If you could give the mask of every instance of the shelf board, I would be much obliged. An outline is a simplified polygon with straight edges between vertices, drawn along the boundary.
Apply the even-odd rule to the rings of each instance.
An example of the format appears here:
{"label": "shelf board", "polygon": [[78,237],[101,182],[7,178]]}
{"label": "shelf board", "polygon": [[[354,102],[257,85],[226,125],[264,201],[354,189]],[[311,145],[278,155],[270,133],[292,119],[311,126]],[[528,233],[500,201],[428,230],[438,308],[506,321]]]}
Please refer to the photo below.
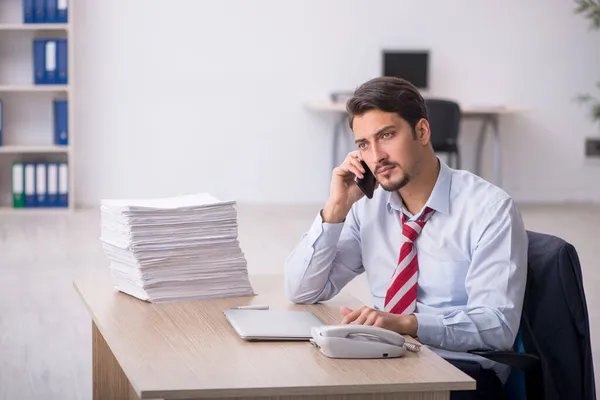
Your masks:
{"label": "shelf board", "polygon": [[69,23],[0,23],[0,31],[35,31],[56,30],[69,31]]}
{"label": "shelf board", "polygon": [[15,153],[68,153],[70,149],[69,146],[43,145],[5,145],[0,147],[0,153],[12,154]]}
{"label": "shelf board", "polygon": [[45,214],[43,215],[52,214],[67,214],[73,211],[71,208],[63,207],[56,207],[52,208],[50,207],[46,208],[42,207],[18,208],[14,208],[10,206],[0,206],[0,214],[11,214],[24,215],[29,214],[36,215]]}
{"label": "shelf board", "polygon": [[69,89],[69,85],[39,85],[25,84],[23,85],[0,85],[0,92],[67,92]]}

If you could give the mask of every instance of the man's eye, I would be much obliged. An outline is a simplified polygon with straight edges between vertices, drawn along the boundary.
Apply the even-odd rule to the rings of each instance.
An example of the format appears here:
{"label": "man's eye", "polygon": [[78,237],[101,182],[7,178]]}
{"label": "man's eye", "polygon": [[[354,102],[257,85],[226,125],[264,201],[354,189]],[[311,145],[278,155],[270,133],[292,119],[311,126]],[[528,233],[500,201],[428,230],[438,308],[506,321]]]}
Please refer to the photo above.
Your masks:
{"label": "man's eye", "polygon": [[387,132],[383,133],[382,137],[384,138],[388,138],[392,136],[392,133],[390,132]]}
{"label": "man's eye", "polygon": [[367,144],[363,142],[364,143],[360,143],[358,146],[360,150],[361,148],[361,150],[365,148],[366,148]]}

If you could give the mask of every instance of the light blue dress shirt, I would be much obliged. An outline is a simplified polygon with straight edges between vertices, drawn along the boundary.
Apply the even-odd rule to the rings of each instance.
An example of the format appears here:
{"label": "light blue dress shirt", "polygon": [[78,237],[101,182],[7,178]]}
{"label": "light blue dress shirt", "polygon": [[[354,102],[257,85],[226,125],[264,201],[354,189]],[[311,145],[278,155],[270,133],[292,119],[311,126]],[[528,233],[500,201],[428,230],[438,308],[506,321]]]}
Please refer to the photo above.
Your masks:
{"label": "light blue dress shirt", "polygon": [[[426,205],[436,210],[415,242],[419,266],[417,303],[415,313],[418,323],[418,340],[444,358],[479,361],[485,368],[493,368],[504,383],[511,369],[465,351],[473,349],[510,350],[518,332],[526,283],[528,239],[519,210],[506,192],[470,172],[452,169],[439,159],[440,171],[434,188]],[[286,260],[285,271],[287,296],[296,303],[314,303],[331,299],[353,278],[366,272],[375,308],[383,310],[385,296],[398,261],[402,240],[401,212],[415,220],[423,211],[414,216],[405,208],[398,192],[386,192],[379,186],[371,200],[365,197],[355,203],[343,223],[324,223],[319,213],[309,229]]]}

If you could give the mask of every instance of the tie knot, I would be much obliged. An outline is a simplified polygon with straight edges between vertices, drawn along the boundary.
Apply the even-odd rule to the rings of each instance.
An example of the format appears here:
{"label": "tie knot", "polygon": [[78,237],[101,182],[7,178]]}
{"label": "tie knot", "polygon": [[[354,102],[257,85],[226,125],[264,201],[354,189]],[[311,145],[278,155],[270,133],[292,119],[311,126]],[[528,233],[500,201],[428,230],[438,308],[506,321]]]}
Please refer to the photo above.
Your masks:
{"label": "tie knot", "polygon": [[433,213],[433,209],[426,207],[421,216],[414,221],[408,220],[404,214],[402,215],[403,227],[403,231],[402,233],[406,241],[413,243],[421,232],[425,224],[429,219]]}

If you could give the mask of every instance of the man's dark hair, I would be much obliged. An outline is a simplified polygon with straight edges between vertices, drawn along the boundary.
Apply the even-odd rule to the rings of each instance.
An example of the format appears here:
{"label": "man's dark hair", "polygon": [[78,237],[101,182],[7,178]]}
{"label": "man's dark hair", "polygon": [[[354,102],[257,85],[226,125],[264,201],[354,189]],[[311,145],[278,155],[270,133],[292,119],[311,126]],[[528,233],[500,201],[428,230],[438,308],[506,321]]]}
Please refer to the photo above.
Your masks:
{"label": "man's dark hair", "polygon": [[357,88],[354,93],[352,98],[348,100],[346,107],[349,117],[350,129],[353,125],[353,120],[355,116],[359,116],[371,110],[380,110],[386,112],[394,112],[409,123],[413,133],[413,137],[416,137],[415,127],[418,121],[423,118],[427,119],[427,109],[423,98],[416,87],[405,79],[393,77],[379,77],[368,81]]}

